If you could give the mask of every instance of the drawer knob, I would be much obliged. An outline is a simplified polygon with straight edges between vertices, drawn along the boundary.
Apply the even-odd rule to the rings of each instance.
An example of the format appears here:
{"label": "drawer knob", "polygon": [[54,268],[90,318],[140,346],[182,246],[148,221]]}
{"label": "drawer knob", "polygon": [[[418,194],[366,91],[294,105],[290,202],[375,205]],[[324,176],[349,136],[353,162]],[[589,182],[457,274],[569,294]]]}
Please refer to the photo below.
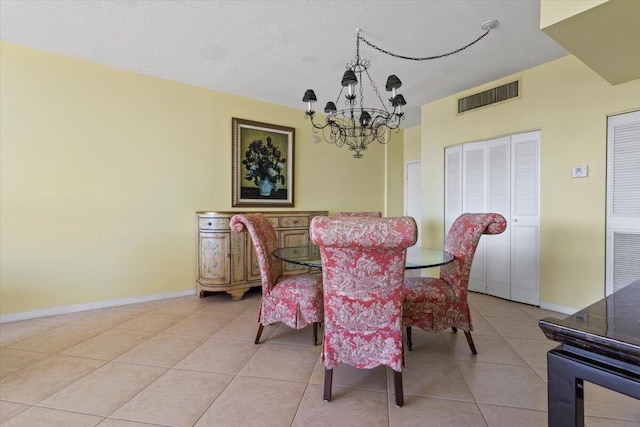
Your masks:
{"label": "drawer knob", "polygon": [[293,221],[294,224],[297,224],[298,222],[297,218],[296,220]]}
{"label": "drawer knob", "polygon": [[206,223],[210,226],[212,225],[212,222],[210,222]]}

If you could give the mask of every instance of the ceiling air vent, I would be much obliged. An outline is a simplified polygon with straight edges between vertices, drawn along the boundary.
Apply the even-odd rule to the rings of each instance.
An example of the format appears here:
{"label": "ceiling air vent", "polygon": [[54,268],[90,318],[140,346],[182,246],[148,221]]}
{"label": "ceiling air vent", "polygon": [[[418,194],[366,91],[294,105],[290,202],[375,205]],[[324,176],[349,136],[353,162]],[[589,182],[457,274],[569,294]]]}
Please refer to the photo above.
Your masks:
{"label": "ceiling air vent", "polygon": [[519,81],[518,80],[472,95],[458,99],[458,113],[461,113],[517,97],[519,96]]}

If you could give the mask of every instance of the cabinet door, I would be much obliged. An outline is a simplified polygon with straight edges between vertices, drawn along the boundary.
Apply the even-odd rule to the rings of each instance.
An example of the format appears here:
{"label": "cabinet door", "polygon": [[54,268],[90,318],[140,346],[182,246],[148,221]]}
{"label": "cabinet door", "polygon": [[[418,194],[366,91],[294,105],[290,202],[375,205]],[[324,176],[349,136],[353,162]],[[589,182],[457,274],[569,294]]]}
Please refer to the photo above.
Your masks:
{"label": "cabinet door", "polygon": [[[247,282],[260,282],[262,277],[253,242],[249,234],[247,232],[245,250],[247,266],[246,271],[247,278],[246,279]],[[271,225],[275,228],[277,228],[279,223],[278,216],[274,215],[266,215],[267,219],[271,222]]]}
{"label": "cabinet door", "polygon": [[229,255],[230,247],[230,233],[209,233],[200,231],[199,236],[199,258],[198,262],[199,282],[203,284],[230,284],[230,259]]}
{"label": "cabinet door", "polygon": [[[302,230],[286,230],[280,232],[280,244],[282,247],[305,246],[309,245],[309,233],[307,229]],[[309,271],[308,267],[300,265],[284,262],[284,274],[292,274],[305,273]]]}
{"label": "cabinet door", "polygon": [[246,282],[247,278],[246,269],[247,261],[246,249],[247,247],[248,233],[241,233],[233,232],[231,235],[231,249],[230,253],[231,259],[231,279],[232,283]]}
{"label": "cabinet door", "polygon": [[248,266],[247,273],[247,281],[261,281],[261,274],[260,269],[255,250],[253,243],[250,237],[247,237],[246,242],[246,250]]}
{"label": "cabinet door", "polygon": [[539,205],[539,178],[540,174],[539,151],[540,131],[536,131],[513,135],[511,148],[512,166],[512,180],[511,185],[512,191],[511,214],[511,272],[511,300],[536,305],[540,304],[539,291],[539,232],[540,228]]}

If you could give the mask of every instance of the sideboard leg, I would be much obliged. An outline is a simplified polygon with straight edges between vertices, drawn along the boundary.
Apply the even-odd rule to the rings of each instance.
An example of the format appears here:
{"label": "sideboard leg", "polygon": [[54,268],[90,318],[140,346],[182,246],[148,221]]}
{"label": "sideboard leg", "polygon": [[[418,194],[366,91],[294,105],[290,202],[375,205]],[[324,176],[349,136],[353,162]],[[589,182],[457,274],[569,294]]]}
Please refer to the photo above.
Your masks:
{"label": "sideboard leg", "polygon": [[248,289],[239,289],[235,290],[229,290],[225,292],[231,296],[233,301],[239,301],[241,300]]}

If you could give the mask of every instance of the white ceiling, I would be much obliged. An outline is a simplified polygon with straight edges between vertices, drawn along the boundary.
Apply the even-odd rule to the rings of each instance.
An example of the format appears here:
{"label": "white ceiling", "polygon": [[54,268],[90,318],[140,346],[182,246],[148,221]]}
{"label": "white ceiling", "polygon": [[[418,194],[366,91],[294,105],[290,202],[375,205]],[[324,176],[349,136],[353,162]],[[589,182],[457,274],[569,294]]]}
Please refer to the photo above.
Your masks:
{"label": "white ceiling", "polygon": [[182,1],[102,0],[94,1],[0,0],[0,40],[167,79],[298,108],[303,113],[302,95],[306,89],[313,88],[318,96],[318,111],[328,101],[336,101],[345,64],[354,58],[356,50],[356,29],[360,28],[364,37],[382,48],[408,56],[433,56],[457,49],[482,35],[481,23],[491,19],[499,20],[499,26],[477,44],[462,52],[442,59],[418,62],[398,59],[381,53],[361,43],[361,57],[371,60],[370,73],[385,99],[384,85],[389,74],[396,74],[404,82],[400,91],[407,100],[405,128],[419,125],[421,105],[566,55],[567,51],[539,29],[540,0],[354,1]]}

